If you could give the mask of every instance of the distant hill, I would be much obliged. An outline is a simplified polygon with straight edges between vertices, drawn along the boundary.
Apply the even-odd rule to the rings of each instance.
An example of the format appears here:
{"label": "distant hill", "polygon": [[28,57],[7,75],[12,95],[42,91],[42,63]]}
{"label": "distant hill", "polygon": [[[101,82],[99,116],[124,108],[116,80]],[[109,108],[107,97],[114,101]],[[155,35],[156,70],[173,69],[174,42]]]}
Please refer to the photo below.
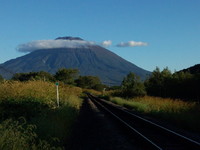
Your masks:
{"label": "distant hill", "polygon": [[[75,68],[80,70],[80,75],[90,75],[99,77],[103,83],[111,85],[119,85],[123,79],[129,72],[133,72],[139,76],[144,79],[151,73],[129,62],[110,51],[100,46],[96,45],[89,45],[85,46],[81,46],[69,48],[61,48],[39,49],[34,51],[21,57],[7,61],[0,66],[17,73],[28,72],[46,71],[53,74],[61,68]],[[80,38],[64,37],[64,38],[60,37],[55,40],[73,40],[78,41],[76,40],[84,41]],[[0,69],[0,73],[5,77],[11,76]]]}
{"label": "distant hill", "polygon": [[178,72],[182,72],[180,71],[184,72],[188,72],[192,74],[196,74],[200,73],[200,64],[197,64],[193,66],[186,69],[181,70]]}

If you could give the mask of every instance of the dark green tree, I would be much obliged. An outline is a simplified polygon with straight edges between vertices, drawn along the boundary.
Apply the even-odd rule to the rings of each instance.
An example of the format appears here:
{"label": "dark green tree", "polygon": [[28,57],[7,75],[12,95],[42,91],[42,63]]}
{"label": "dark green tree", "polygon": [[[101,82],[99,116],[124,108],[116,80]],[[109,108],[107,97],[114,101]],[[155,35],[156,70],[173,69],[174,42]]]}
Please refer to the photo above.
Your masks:
{"label": "dark green tree", "polygon": [[77,79],[79,73],[78,69],[67,69],[63,68],[65,69],[60,69],[56,72],[55,76],[54,76],[57,81],[61,81],[65,83],[66,84],[71,84],[71,85],[75,84],[75,79]]}
{"label": "dark green tree", "polygon": [[200,97],[199,91],[200,87],[200,74],[190,74],[192,73],[185,71],[184,73],[183,71],[179,72],[171,73],[168,68],[163,69],[163,71],[160,71],[159,68],[156,68],[152,73],[150,77],[145,81],[145,84],[147,92],[148,95],[164,97],[177,98],[179,98],[185,100],[191,100],[198,101]]}
{"label": "dark green tree", "polygon": [[35,80],[51,81],[54,81],[55,80],[53,76],[49,73],[48,72],[40,71],[42,72],[37,72],[21,73],[17,73],[13,75],[12,80],[24,81]]}
{"label": "dark green tree", "polygon": [[186,99],[190,98],[192,99],[194,98],[196,94],[193,92],[196,91],[196,86],[198,82],[195,81],[195,75],[193,75],[188,72],[177,72],[179,73],[174,73],[173,76],[173,86],[170,88],[174,90],[173,91],[170,96],[176,98]]}
{"label": "dark green tree", "polygon": [[152,73],[151,75],[145,82],[146,89],[148,94],[150,95],[157,96],[161,96],[165,97],[167,96],[169,92],[169,88],[171,83],[172,78],[172,74],[170,70],[167,67],[161,71],[160,70],[157,66],[156,68]]}
{"label": "dark green tree", "polygon": [[4,79],[0,74],[0,82],[3,82],[4,80]]}
{"label": "dark green tree", "polygon": [[122,94],[124,97],[128,97],[143,96],[146,94],[145,87],[143,83],[141,82],[139,77],[134,74],[134,73],[131,72],[123,79],[121,87],[122,87]]}
{"label": "dark green tree", "polygon": [[36,77],[37,73],[35,72],[31,72],[29,73],[17,73],[13,75],[12,80],[23,81],[35,80],[33,79]]}
{"label": "dark green tree", "polygon": [[104,85],[102,85],[100,79],[98,77],[94,76],[79,76],[79,78],[75,81],[77,86],[82,87],[80,88],[93,89],[101,91],[104,87]]}
{"label": "dark green tree", "polygon": [[39,80],[48,81],[54,82],[55,80],[54,76],[51,74],[47,72],[41,71],[39,72],[38,72],[37,76],[35,78]]}

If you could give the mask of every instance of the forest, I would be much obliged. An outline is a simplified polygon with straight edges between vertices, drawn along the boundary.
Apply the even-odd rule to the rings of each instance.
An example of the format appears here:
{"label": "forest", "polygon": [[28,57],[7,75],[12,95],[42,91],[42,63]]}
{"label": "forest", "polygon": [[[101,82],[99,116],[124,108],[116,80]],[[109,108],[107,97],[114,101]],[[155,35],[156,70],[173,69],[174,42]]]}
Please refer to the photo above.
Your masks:
{"label": "forest", "polygon": [[180,71],[182,72],[176,72],[172,74],[170,70],[167,68],[166,68],[161,71],[159,70],[161,69],[157,68],[152,72],[152,74],[144,83],[148,95],[155,96],[173,98],[177,98],[185,100],[195,101],[199,101],[200,95],[199,88],[200,90],[200,73],[191,74],[191,73],[186,71],[186,72]]}

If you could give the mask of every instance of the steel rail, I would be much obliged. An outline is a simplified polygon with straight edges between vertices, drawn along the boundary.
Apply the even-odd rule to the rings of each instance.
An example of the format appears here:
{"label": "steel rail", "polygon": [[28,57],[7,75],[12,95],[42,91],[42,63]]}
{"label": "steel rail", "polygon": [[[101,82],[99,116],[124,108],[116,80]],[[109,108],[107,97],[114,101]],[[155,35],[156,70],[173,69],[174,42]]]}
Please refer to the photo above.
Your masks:
{"label": "steel rail", "polygon": [[[176,132],[166,128],[167,127],[164,127],[153,122],[141,117],[130,112],[122,109],[120,109],[120,110],[125,112],[131,115],[140,119],[149,123],[158,127],[171,133],[175,135],[185,139],[193,143],[198,145],[199,147],[200,145],[200,143],[194,140],[187,137]],[[115,107],[118,109],[120,108]]]}
{"label": "steel rail", "polygon": [[[165,131],[166,132],[168,132],[168,134],[172,134],[174,136],[179,137],[179,138],[188,142],[191,144],[193,144],[196,148],[197,146],[199,150],[200,148],[200,143],[183,135],[180,134],[167,128],[157,124],[142,117],[132,113],[126,110],[124,110],[118,107],[112,105],[112,106],[113,107],[116,109],[132,116],[138,118],[138,119],[150,124],[155,127]],[[107,101],[103,100],[100,99],[92,95],[88,94],[89,97],[97,103],[108,112],[113,116],[119,120],[143,138],[151,144],[158,149],[163,149],[154,142],[144,135],[134,128],[129,124],[125,121],[119,117],[114,113],[107,108],[102,104],[102,102],[107,104],[107,105],[111,105],[111,104],[108,103]],[[101,102],[100,104],[99,99]]]}
{"label": "steel rail", "polygon": [[117,119],[124,124],[130,129],[137,133],[139,135],[147,141],[152,145],[159,150],[162,150],[162,148],[160,147],[152,141],[137,130],[130,125],[125,121],[119,117],[111,111],[105,107],[100,103],[94,99],[90,98],[92,100],[96,102],[97,103],[108,112]]}

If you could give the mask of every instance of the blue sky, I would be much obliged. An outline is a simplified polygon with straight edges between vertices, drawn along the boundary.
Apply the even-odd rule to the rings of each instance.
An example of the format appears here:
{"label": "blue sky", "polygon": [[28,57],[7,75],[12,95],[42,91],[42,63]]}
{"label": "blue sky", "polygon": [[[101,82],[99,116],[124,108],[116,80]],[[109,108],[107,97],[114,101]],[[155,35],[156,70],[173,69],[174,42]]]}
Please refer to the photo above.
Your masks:
{"label": "blue sky", "polygon": [[[127,60],[146,70],[153,71],[157,66],[161,69],[167,67],[172,71],[177,70],[177,71],[200,63],[200,0],[0,0],[0,63],[27,54],[17,51],[16,49],[18,45],[37,40],[45,40],[54,39],[61,36],[71,36],[80,37],[88,41],[93,41],[99,43],[108,40],[112,41],[112,45],[106,48]],[[146,43],[145,45],[133,46],[129,45],[127,41],[132,41]],[[115,46],[122,42],[126,43],[121,47]]]}

